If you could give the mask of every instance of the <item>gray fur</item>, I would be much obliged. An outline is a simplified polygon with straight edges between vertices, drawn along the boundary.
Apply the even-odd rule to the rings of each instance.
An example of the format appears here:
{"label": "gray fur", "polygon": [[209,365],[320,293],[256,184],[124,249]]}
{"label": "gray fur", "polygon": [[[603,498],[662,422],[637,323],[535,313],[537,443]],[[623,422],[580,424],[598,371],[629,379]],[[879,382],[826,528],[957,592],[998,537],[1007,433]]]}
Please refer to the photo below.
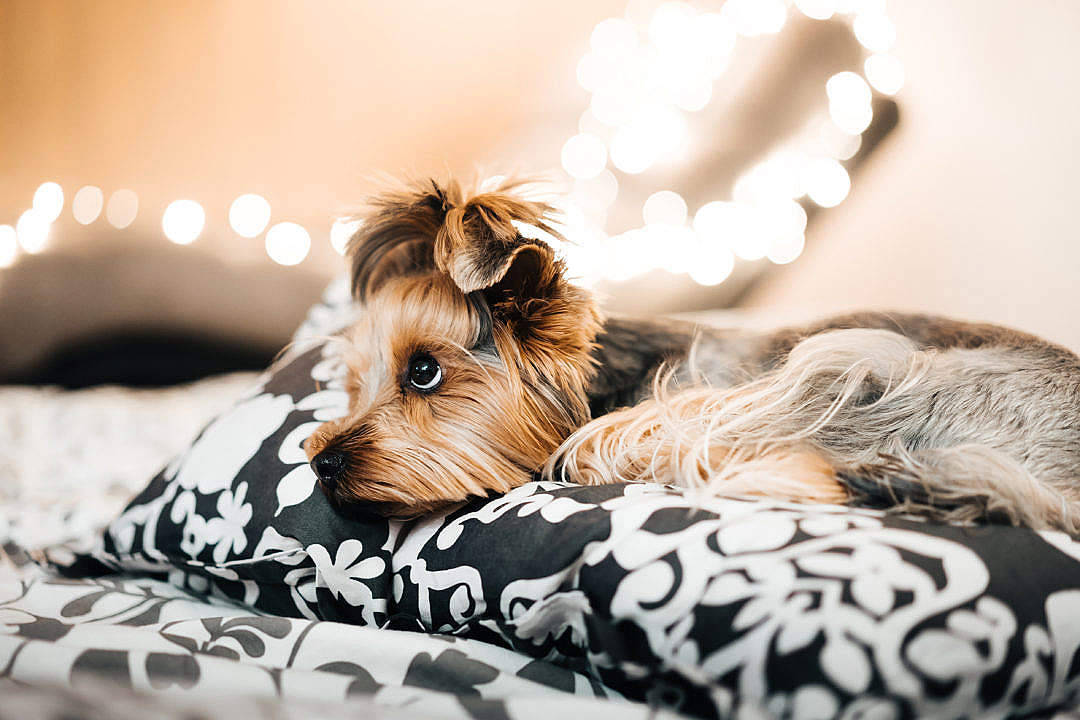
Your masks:
{"label": "gray fur", "polygon": [[[684,389],[707,383],[717,392],[716,415],[707,426],[729,445],[740,449],[788,443],[812,447],[830,461],[856,504],[898,507],[956,519],[1001,518],[1019,524],[1080,532],[1080,360],[1069,351],[1032,336],[995,326],[964,323],[926,316],[864,313],[769,333],[697,329],[685,324],[611,320],[600,339],[601,375],[591,390],[593,412],[604,412],[647,398],[662,364],[674,367],[672,383]],[[756,404],[744,412],[733,412],[734,403],[724,401],[735,387],[753,394]],[[674,389],[666,388],[656,396],[662,404]]]}

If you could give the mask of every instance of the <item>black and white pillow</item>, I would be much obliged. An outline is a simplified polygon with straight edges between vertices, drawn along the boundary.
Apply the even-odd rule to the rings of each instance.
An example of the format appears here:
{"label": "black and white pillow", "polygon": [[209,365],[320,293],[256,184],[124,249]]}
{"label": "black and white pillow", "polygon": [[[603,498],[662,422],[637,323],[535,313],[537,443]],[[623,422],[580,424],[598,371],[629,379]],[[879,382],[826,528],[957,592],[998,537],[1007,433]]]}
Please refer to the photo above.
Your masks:
{"label": "black and white pillow", "polygon": [[656,485],[575,486],[540,481],[418,521],[344,519],[329,508],[300,446],[316,425],[343,412],[346,401],[334,339],[314,340],[347,322],[351,309],[340,290],[338,301],[319,306],[291,351],[266,372],[256,388],[215,421],[141,492],[89,549],[73,554],[60,548],[49,554],[55,567],[69,576],[118,571],[157,573],[189,589],[230,598],[269,613],[474,637],[585,671],[627,696],[701,716],[731,717],[744,705],[791,717],[852,717],[981,716],[1031,712],[1076,699],[1080,690],[1080,544],[1060,534],[1010,528],[937,525],[843,508],[710,498]]}

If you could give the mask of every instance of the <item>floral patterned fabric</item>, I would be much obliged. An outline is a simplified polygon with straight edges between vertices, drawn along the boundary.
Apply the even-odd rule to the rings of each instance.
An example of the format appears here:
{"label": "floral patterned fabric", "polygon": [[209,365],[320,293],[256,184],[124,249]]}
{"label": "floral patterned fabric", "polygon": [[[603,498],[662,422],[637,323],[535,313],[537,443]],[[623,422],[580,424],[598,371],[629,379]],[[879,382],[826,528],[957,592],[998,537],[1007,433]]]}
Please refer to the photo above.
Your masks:
{"label": "floral patterned fabric", "polygon": [[[117,579],[160,595],[207,598],[208,610],[181,605],[169,620],[142,609],[129,624],[149,627],[156,637],[138,651],[170,654],[169,667],[198,665],[201,679],[223,657],[257,665],[284,698],[293,672],[329,672],[330,697],[346,697],[343,687],[380,685],[383,699],[403,691],[415,663],[428,668],[451,649],[495,669],[462,671],[467,677],[492,676],[491,684],[432,678],[474,716],[509,717],[518,692],[540,692],[509,681],[541,675],[539,685],[569,693],[564,702],[588,701],[568,716],[656,709],[697,717],[1002,717],[1074,705],[1080,693],[1080,544],[1060,534],[1001,527],[957,527],[845,508],[719,499],[655,485],[576,486],[540,481],[413,522],[340,517],[319,492],[300,445],[318,424],[343,412],[346,401],[334,340],[316,340],[349,317],[344,306],[330,303],[286,355],[172,463],[92,543],[51,548],[41,560],[68,577],[80,577],[74,593],[87,593],[87,583],[111,583],[112,573],[140,573],[167,581]],[[19,680],[38,672],[59,683],[70,681],[75,663],[48,670],[17,670],[65,622],[64,607],[93,612],[90,600],[45,600],[62,580],[37,580],[43,604],[35,607],[30,592],[6,604],[18,614],[5,672]],[[78,667],[121,668],[122,682],[138,689],[154,686],[145,656],[123,646],[123,658],[100,653],[117,642],[89,637],[82,645],[98,653]],[[303,634],[322,639],[309,662]],[[396,655],[402,637],[416,640]]]}

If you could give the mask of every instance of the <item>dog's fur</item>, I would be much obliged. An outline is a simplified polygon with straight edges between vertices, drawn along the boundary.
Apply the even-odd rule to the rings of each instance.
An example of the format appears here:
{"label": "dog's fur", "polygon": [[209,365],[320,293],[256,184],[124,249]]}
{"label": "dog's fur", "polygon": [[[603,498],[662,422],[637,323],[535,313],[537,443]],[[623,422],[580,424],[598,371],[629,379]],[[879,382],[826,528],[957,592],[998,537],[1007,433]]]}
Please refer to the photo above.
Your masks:
{"label": "dog's fur", "polygon": [[[305,447],[328,496],[339,506],[363,504],[389,515],[409,517],[490,492],[503,492],[541,474],[585,484],[651,480],[706,488],[709,492],[897,508],[958,520],[989,519],[1080,533],[1080,359],[1062,348],[1018,331],[927,316],[868,313],[830,319],[814,325],[766,333],[700,328],[678,322],[602,318],[593,294],[566,281],[566,269],[548,244],[521,236],[519,222],[553,234],[551,206],[523,198],[513,182],[477,195],[454,183],[430,182],[377,197],[349,245],[354,291],[365,312],[343,337],[350,405],[346,417],[320,426]],[[442,381],[433,392],[419,391],[409,382],[410,364],[420,355],[437,360]]]}

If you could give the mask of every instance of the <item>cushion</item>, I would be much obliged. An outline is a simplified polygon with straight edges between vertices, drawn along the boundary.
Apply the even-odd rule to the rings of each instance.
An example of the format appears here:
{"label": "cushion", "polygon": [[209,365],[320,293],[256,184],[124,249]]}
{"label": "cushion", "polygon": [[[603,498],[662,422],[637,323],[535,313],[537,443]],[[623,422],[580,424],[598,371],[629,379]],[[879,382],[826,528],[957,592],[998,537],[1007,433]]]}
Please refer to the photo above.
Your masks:
{"label": "cushion", "polygon": [[343,412],[342,370],[331,335],[353,312],[340,289],[315,310],[294,344],[233,407],[208,425],[190,447],[166,467],[89,546],[50,548],[43,558],[64,575],[148,572],[198,592],[226,597],[268,613],[478,638],[585,672],[629,697],[701,717],[728,717],[749,709],[794,717],[999,715],[1040,710],[1077,699],[1080,689],[1080,544],[1063,535],[1001,526],[952,526],[851,508],[712,498],[656,484],[622,484],[588,487],[541,481],[409,522],[336,515],[318,488],[300,445],[318,424]]}

